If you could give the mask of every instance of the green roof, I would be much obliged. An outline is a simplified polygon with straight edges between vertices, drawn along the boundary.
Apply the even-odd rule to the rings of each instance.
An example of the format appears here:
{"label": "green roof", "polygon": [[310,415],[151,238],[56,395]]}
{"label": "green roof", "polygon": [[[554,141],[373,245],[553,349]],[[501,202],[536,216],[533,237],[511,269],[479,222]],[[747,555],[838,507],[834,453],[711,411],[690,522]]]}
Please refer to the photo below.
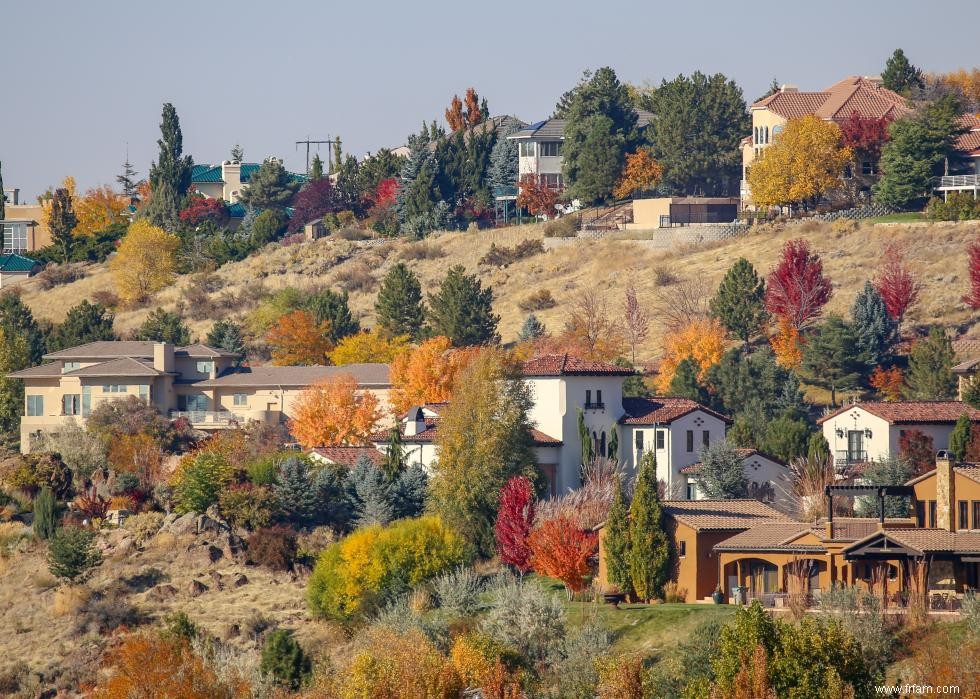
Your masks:
{"label": "green roof", "polygon": [[[192,169],[192,183],[223,183],[221,165],[195,164]],[[240,179],[243,184],[248,183],[253,175],[261,167],[261,163],[242,163],[240,170]],[[307,176],[299,173],[289,173],[291,180],[298,182],[306,182]]]}
{"label": "green roof", "polygon": [[4,254],[0,256],[0,272],[29,272],[33,270],[38,263],[32,259],[16,254]]}
{"label": "green roof", "polygon": [[237,203],[228,204],[227,206],[229,217],[234,218],[244,218],[246,213],[245,207],[241,203],[235,202]]}

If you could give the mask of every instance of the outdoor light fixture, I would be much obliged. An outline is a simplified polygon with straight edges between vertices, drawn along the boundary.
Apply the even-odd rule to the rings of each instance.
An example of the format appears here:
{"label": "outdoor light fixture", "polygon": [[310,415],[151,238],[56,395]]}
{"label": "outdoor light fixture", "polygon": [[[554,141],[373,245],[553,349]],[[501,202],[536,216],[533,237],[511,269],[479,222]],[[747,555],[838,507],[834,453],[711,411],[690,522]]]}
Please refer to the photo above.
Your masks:
{"label": "outdoor light fixture", "polygon": [[836,434],[838,438],[843,438],[844,436],[844,431],[841,427],[837,427],[839,428],[836,428]]}
{"label": "outdoor light fixture", "polygon": [[871,429],[867,428],[864,431],[864,436],[869,439],[871,439],[872,435]]}

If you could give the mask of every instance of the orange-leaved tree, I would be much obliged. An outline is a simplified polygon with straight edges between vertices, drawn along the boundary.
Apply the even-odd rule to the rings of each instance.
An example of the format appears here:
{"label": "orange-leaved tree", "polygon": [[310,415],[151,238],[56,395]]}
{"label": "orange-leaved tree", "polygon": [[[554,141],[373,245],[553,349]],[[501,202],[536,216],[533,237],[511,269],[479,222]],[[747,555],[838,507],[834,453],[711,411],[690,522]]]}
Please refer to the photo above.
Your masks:
{"label": "orange-leaved tree", "polygon": [[119,244],[118,251],[109,263],[118,294],[125,302],[130,303],[145,301],[155,293],[170,285],[175,277],[176,253],[180,243],[179,238],[152,224],[147,219],[138,219],[130,225],[126,234]]}
{"label": "orange-leaved tree", "polygon": [[78,222],[74,230],[75,235],[90,235],[104,230],[109,226],[127,221],[124,215],[130,201],[125,197],[117,193],[109,185],[102,185],[86,191],[84,196],[76,200],[74,207]]}
{"label": "orange-leaved tree", "polygon": [[299,442],[306,448],[341,445],[362,445],[367,443],[381,416],[378,399],[371,392],[359,391],[356,380],[350,374],[339,374],[314,383],[301,393],[293,407],[293,418],[290,422],[289,429]]}
{"label": "orange-leaved tree", "polygon": [[333,364],[338,365],[361,363],[390,363],[399,355],[408,351],[408,335],[399,335],[389,337],[377,328],[371,330],[349,335],[341,339],[329,355]]}
{"label": "orange-leaved tree", "polygon": [[725,349],[725,330],[716,318],[698,318],[690,321],[676,332],[667,336],[665,343],[665,352],[656,381],[657,390],[664,394],[668,392],[678,366],[684,359],[692,359],[700,369],[699,378],[703,379],[708,370],[720,361]]}
{"label": "orange-leaved tree", "polygon": [[769,340],[778,365],[791,369],[796,369],[801,366],[803,353],[802,340],[798,329],[788,318],[780,317],[777,321],[777,331]]}
{"label": "orange-leaved tree", "polygon": [[479,348],[453,349],[449,337],[437,336],[423,342],[415,349],[400,354],[391,362],[391,401],[396,412],[400,413],[415,405],[450,401],[456,378],[478,352]]}
{"label": "orange-leaved tree", "polygon": [[560,338],[561,343],[571,348],[581,348],[580,355],[588,359],[609,361],[621,354],[625,347],[625,338],[620,324],[610,314],[604,296],[589,288],[575,299],[569,306],[564,329]]}
{"label": "orange-leaved tree", "polygon": [[309,312],[298,310],[280,316],[276,324],[266,333],[266,339],[272,350],[272,363],[279,366],[302,365],[321,365],[329,363],[329,354],[333,348],[329,338],[330,323],[327,319],[319,324]]}
{"label": "orange-leaved tree", "polygon": [[139,477],[140,487],[148,492],[160,481],[164,455],[158,442],[151,436],[142,432],[134,435],[124,434],[113,440],[110,446],[108,457],[109,463],[117,473],[133,473]]}
{"label": "orange-leaved tree", "polygon": [[537,573],[562,580],[570,599],[572,593],[586,589],[586,577],[592,572],[588,560],[595,552],[598,542],[596,533],[580,530],[572,521],[562,516],[543,521],[531,534],[528,541],[531,551],[531,566]]}
{"label": "orange-leaved tree", "polygon": [[662,167],[653,157],[649,150],[642,148],[626,156],[626,162],[619,180],[614,189],[613,194],[618,199],[630,197],[634,192],[655,189],[662,177]]}
{"label": "orange-leaved tree", "polygon": [[893,402],[901,400],[902,391],[904,384],[904,374],[900,367],[894,366],[887,369],[877,366],[873,371],[869,379],[870,385],[882,396],[885,401]]}
{"label": "orange-leaved tree", "polygon": [[539,180],[536,176],[529,174],[521,177],[517,203],[519,207],[526,208],[532,215],[552,217],[556,214],[555,206],[558,201],[558,192]]}

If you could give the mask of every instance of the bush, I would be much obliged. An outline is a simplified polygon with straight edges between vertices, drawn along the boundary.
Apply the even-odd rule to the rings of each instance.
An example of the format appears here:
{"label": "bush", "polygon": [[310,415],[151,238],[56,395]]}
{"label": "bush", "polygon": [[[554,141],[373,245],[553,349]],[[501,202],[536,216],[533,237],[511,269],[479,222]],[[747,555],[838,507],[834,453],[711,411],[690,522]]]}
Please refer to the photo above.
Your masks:
{"label": "bush", "polygon": [[543,227],[544,233],[544,237],[559,238],[567,238],[576,237],[578,233],[578,218],[574,216],[566,216],[546,222]]}
{"label": "bush", "polygon": [[686,588],[680,588],[675,581],[669,581],[664,588],[664,599],[666,603],[686,603],[687,592],[688,592]]}
{"label": "bush", "polygon": [[218,499],[220,512],[232,526],[252,531],[267,526],[271,523],[276,502],[270,488],[266,486],[255,486],[249,483],[231,485],[221,492]]}
{"label": "bush", "polygon": [[278,239],[285,233],[287,222],[285,215],[279,211],[268,209],[258,214],[252,225],[251,234],[252,245],[261,246]]}
{"label": "bush", "polygon": [[106,289],[103,289],[92,292],[90,295],[91,302],[94,304],[100,305],[108,309],[112,309],[119,308],[122,302],[118,295],[113,291]]}
{"label": "bush", "polygon": [[176,508],[179,513],[194,512],[204,512],[211,505],[217,502],[219,493],[232,479],[232,470],[224,455],[206,452],[202,452],[190,458],[190,462],[184,465],[175,488]]}
{"label": "bush", "polygon": [[98,593],[90,596],[81,606],[75,616],[74,623],[74,630],[76,634],[89,633],[102,636],[110,633],[121,627],[133,628],[146,622],[147,618],[133,605],[126,600],[120,593]]}
{"label": "bush", "polygon": [[47,264],[43,271],[37,274],[36,276],[42,289],[49,290],[57,286],[69,284],[85,277],[85,273],[81,266],[76,264],[57,264],[52,262]]}
{"label": "bush", "polygon": [[[462,695],[464,685],[449,659],[443,655],[431,640],[417,629],[401,633],[386,627],[373,627],[359,637],[357,651],[346,676],[338,679],[339,697],[424,697],[428,699],[454,699]],[[483,696],[502,696],[487,694]]]}
{"label": "bush", "polygon": [[481,576],[471,568],[462,566],[454,570],[443,574],[433,579],[433,590],[438,600],[440,608],[456,617],[472,616],[480,606],[480,596],[484,588],[484,582]]}
{"label": "bush", "polygon": [[137,545],[141,545],[157,534],[160,530],[162,526],[164,518],[163,514],[159,512],[144,512],[126,518],[123,524],[123,528],[132,533],[134,540]]}
{"label": "bush", "polygon": [[50,488],[45,485],[35,499],[33,510],[34,517],[33,524],[35,535],[41,539],[50,539],[55,533],[58,527],[57,512],[57,505],[54,494]]}
{"label": "bush", "polygon": [[506,267],[522,259],[544,252],[543,241],[536,239],[532,240],[528,239],[521,242],[512,248],[502,247],[497,247],[495,243],[491,243],[490,250],[480,259],[478,264],[497,267]]}
{"label": "bush", "polygon": [[521,311],[528,312],[539,311],[549,309],[555,306],[556,303],[549,289],[542,289],[533,292],[519,302],[519,307]]}
{"label": "bush", "polygon": [[653,269],[653,275],[654,281],[657,286],[668,286],[677,283],[679,280],[678,276],[669,268],[664,266],[660,266]]}
{"label": "bush", "polygon": [[247,543],[247,558],[250,563],[263,566],[275,571],[286,571],[291,570],[296,560],[297,550],[296,533],[293,529],[280,525],[272,527],[266,527],[258,529],[249,536]]}
{"label": "bush", "polygon": [[95,534],[88,530],[77,527],[67,527],[56,531],[49,541],[48,560],[49,569],[52,575],[70,583],[83,582],[91,573],[92,569],[102,561],[101,555],[94,545]]}
{"label": "bush", "polygon": [[414,519],[399,520],[386,527],[371,526],[360,529],[328,548],[320,555],[308,584],[308,600],[313,613],[318,616],[347,621],[361,615],[441,573],[465,562],[464,542],[434,515]]}
{"label": "bush", "polygon": [[833,221],[830,226],[832,231],[839,236],[849,234],[854,232],[858,229],[859,225],[857,221],[853,219],[844,218],[840,218]]}
{"label": "bush", "polygon": [[431,241],[419,241],[406,246],[400,252],[398,256],[399,260],[408,261],[429,260],[442,258],[446,255],[445,251],[438,245]]}
{"label": "bush", "polygon": [[974,199],[972,194],[964,192],[949,193],[948,202],[938,198],[931,199],[926,210],[927,217],[933,220],[944,221],[970,220],[980,218],[980,200]]}
{"label": "bush", "polygon": [[309,531],[298,534],[297,539],[297,557],[312,564],[321,553],[330,545],[337,541],[337,536],[334,530],[328,526],[318,526]]}
{"label": "bush", "polygon": [[270,676],[279,684],[295,691],[306,682],[312,673],[312,662],[289,630],[281,629],[268,634],[262,650],[260,668],[263,675]]}
{"label": "bush", "polygon": [[338,284],[342,285],[345,290],[352,292],[362,291],[367,292],[371,291],[376,285],[376,281],[368,265],[362,262],[358,262],[347,266],[336,273],[335,280]]}
{"label": "bush", "polygon": [[490,606],[480,625],[481,631],[512,648],[525,657],[535,662],[544,662],[554,654],[565,634],[565,614],[561,603],[556,595],[546,592],[535,583],[527,582],[507,581],[495,588],[490,594]]}
{"label": "bush", "polygon": [[198,637],[201,633],[201,629],[194,623],[190,619],[186,613],[181,610],[170,615],[165,618],[165,633],[175,639],[182,639],[188,642]]}

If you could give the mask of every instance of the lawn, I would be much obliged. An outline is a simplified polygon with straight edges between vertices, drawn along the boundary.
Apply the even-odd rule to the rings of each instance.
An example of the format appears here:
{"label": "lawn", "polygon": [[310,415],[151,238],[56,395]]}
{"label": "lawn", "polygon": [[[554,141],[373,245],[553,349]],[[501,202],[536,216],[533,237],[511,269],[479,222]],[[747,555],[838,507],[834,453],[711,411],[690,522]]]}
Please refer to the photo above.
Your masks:
{"label": "lawn", "polygon": [[922,212],[901,212],[868,219],[866,220],[871,223],[902,223],[922,221],[926,220]]}

